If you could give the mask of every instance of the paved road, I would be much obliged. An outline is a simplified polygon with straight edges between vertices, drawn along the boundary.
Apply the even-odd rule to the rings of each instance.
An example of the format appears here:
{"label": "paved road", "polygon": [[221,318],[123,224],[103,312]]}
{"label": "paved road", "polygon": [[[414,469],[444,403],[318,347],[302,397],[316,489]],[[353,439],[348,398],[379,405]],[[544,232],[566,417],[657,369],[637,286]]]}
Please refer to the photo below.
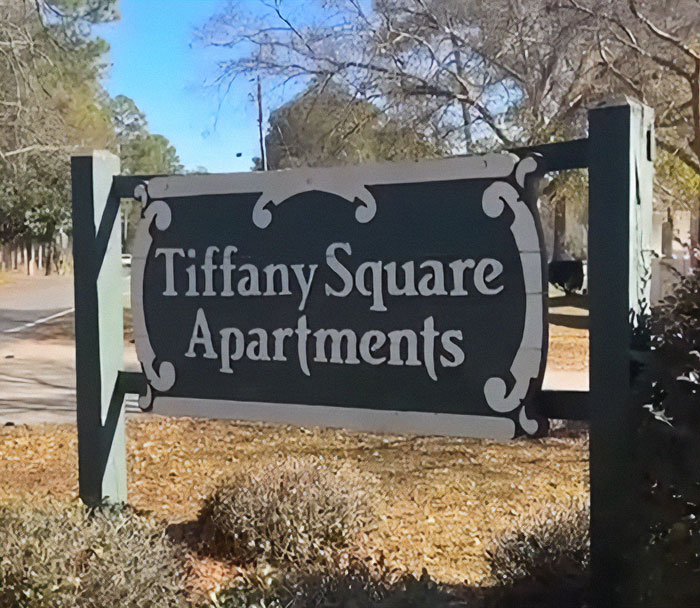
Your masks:
{"label": "paved road", "polygon": [[[24,424],[47,422],[75,423],[75,353],[72,327],[73,321],[73,277],[29,277],[12,274],[11,283],[0,285],[0,426],[7,423]],[[138,369],[133,345],[126,344],[125,369]],[[140,412],[131,399],[127,412]]]}
{"label": "paved road", "polygon": [[[10,282],[0,285],[0,347],[17,338],[23,338],[38,324],[47,323],[73,313],[74,304],[73,277],[53,275],[48,277],[42,276],[29,277],[22,274],[12,274]],[[129,269],[124,267],[123,287],[124,307],[130,307],[129,290]]]}
{"label": "paved road", "polygon": [[13,338],[19,338],[29,324],[62,314],[68,314],[72,311],[74,303],[73,294],[73,282],[71,276],[28,277],[20,274],[13,274],[9,283],[0,285],[0,345],[5,344]]}

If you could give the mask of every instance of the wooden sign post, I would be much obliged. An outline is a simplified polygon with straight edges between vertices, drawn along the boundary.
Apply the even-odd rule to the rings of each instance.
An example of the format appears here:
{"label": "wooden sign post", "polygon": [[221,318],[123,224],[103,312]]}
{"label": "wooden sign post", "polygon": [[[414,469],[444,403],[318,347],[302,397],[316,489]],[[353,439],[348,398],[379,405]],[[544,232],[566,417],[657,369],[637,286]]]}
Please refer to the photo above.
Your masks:
{"label": "wooden sign post", "polygon": [[123,364],[123,323],[120,225],[116,220],[120,201],[112,193],[112,180],[119,172],[119,158],[107,152],[98,151],[74,155],[71,161],[73,193],[73,244],[75,287],[76,369],[77,419],[79,447],[79,468],[80,496],[86,504],[94,505],[104,502],[124,502],[126,498],[126,458],[123,408],[121,404],[111,407],[119,372]]}
{"label": "wooden sign post", "polygon": [[[653,112],[636,102],[625,100],[589,112],[589,138],[488,155],[416,163],[242,174],[139,177],[118,176],[118,159],[100,152],[73,158],[73,190],[80,496],[88,505],[126,501],[123,392],[139,392],[142,406],[162,414],[222,417],[373,430],[505,438],[544,432],[547,418],[590,419],[592,587],[597,607],[629,606],[624,583],[634,560],[630,512],[635,495],[632,378],[630,371],[630,312],[646,299],[644,276],[649,267],[653,165]],[[541,390],[548,341],[545,258],[536,200],[538,179],[547,172],[589,169],[590,392]],[[123,339],[117,215],[121,198],[137,198],[144,204],[132,264],[132,301],[136,347],[144,374],[120,372]]]}
{"label": "wooden sign post", "polygon": [[653,191],[654,117],[652,109],[629,100],[623,105],[602,106],[589,112],[589,224],[588,265],[590,348],[590,480],[591,502],[591,554],[593,589],[599,606],[633,606],[632,599],[626,595],[624,583],[634,565],[634,531],[632,525],[639,482],[634,472],[634,443],[633,408],[642,406],[632,400],[630,311],[639,311],[640,303],[648,301],[648,276],[651,266],[651,227]]}

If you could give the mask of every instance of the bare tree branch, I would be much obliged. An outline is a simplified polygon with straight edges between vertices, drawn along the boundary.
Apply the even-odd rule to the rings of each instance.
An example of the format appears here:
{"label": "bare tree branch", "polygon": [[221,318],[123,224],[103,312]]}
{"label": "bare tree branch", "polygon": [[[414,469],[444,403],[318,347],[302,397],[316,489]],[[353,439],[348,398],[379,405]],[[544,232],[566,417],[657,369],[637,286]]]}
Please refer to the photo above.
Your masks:
{"label": "bare tree branch", "polygon": [[657,145],[662,149],[676,157],[689,167],[693,171],[700,176],[700,163],[692,155],[685,151],[682,147],[674,145],[660,138],[657,141]]}
{"label": "bare tree branch", "polygon": [[680,50],[689,57],[695,61],[700,61],[700,55],[692,49],[679,38],[661,29],[639,11],[634,0],[628,0],[628,5],[633,15],[643,23],[648,29],[653,34],[660,39],[670,43]]}

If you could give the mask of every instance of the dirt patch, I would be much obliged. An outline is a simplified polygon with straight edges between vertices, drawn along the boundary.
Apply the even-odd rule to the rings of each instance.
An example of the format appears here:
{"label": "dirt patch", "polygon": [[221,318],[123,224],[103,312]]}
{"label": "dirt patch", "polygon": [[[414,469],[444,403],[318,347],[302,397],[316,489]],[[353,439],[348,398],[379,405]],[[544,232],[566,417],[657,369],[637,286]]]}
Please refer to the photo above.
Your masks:
{"label": "dirt patch", "polygon": [[[277,463],[290,456],[319,458],[331,468],[351,467],[375,480],[380,488],[375,526],[366,537],[366,553],[390,565],[418,573],[425,567],[432,576],[443,582],[477,584],[488,574],[483,548],[494,535],[508,527],[514,519],[548,503],[567,503],[574,497],[588,494],[588,454],[586,437],[556,437],[500,443],[481,440],[380,435],[223,421],[155,418],[151,420],[132,420],[128,424],[129,503],[170,524],[195,520],[203,499],[222,476],[234,470],[252,471],[264,464]],[[0,501],[76,500],[77,493],[77,440],[74,426],[29,426],[0,428]],[[215,566],[203,564],[193,571],[205,572]]]}

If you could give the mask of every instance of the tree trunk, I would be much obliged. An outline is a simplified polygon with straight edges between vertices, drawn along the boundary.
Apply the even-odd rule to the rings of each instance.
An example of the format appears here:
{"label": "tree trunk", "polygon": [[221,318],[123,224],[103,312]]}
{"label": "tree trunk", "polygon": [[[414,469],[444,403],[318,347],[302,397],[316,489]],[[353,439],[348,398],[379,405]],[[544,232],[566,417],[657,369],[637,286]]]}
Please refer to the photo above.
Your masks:
{"label": "tree trunk", "polygon": [[562,259],[565,252],[564,245],[565,245],[566,229],[566,203],[565,199],[558,199],[555,204],[554,215],[554,228],[552,254],[552,261],[556,261]]}
{"label": "tree trunk", "polygon": [[662,224],[662,239],[661,248],[662,257],[671,258],[673,255],[673,238],[674,234],[673,221],[673,217],[669,209],[667,212],[667,218]]}
{"label": "tree trunk", "polygon": [[49,276],[51,273],[51,267],[54,244],[50,243],[46,245],[45,268],[45,276]]}
{"label": "tree trunk", "polygon": [[8,244],[4,244],[2,247],[2,262],[1,266],[3,271],[7,271],[11,269],[12,265],[12,259],[11,246]]}
{"label": "tree trunk", "polygon": [[25,251],[26,273],[29,276],[33,276],[33,246],[30,240],[25,246]]}

